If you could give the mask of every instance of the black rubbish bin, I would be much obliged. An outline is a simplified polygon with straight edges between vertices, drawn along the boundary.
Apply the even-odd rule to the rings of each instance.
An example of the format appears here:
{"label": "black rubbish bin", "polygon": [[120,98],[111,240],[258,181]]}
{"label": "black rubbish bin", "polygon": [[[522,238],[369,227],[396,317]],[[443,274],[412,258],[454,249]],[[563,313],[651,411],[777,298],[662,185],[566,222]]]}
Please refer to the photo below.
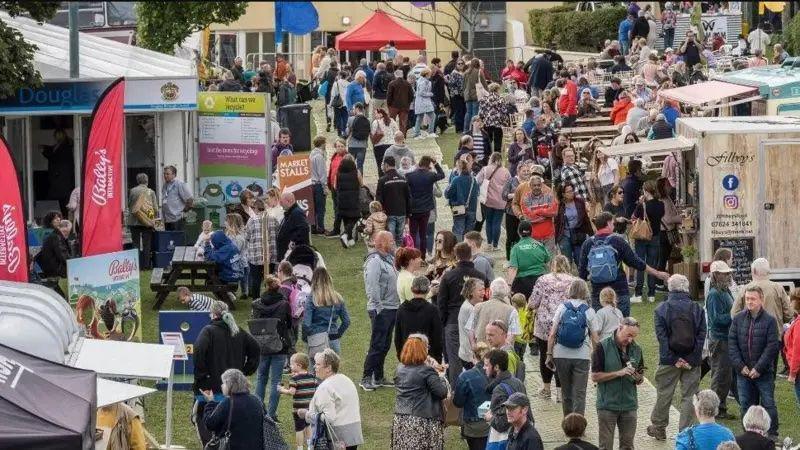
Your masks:
{"label": "black rubbish bin", "polygon": [[293,148],[295,152],[305,152],[311,150],[311,106],[305,102],[300,104],[286,105],[279,108],[278,113],[278,119],[279,123],[282,128],[287,128],[291,131]]}

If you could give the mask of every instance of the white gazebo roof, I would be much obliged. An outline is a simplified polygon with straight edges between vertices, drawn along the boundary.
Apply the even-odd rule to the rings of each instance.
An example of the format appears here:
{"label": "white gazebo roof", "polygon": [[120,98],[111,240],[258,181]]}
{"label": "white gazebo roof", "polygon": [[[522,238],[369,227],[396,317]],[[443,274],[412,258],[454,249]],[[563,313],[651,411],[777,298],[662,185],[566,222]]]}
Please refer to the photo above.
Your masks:
{"label": "white gazebo roof", "polygon": [[[193,61],[118,42],[86,33],[79,33],[80,79],[104,79],[120,77],[173,77],[196,76],[196,69]],[[62,79],[69,78],[69,29],[49,24],[41,24],[27,17],[11,17],[5,12],[0,12],[0,19],[21,33],[26,41],[37,46],[34,57],[35,68],[41,73],[43,79]]]}

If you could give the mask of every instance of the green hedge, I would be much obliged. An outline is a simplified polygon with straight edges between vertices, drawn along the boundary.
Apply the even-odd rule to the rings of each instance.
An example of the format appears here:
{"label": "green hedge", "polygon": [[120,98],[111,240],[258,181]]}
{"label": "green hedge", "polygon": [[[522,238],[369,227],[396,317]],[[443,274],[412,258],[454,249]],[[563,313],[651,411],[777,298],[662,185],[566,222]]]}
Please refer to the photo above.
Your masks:
{"label": "green hedge", "polygon": [[787,52],[791,55],[800,55],[800,14],[796,14],[790,22],[786,30],[784,30],[784,37],[786,42]]}
{"label": "green hedge", "polygon": [[536,9],[529,11],[529,19],[533,44],[539,46],[545,46],[554,41],[559,49],[575,51],[597,51],[606,39],[617,39],[619,22],[625,18],[627,10],[623,7],[605,7],[592,12],[574,12],[574,5],[563,5],[548,9]]}

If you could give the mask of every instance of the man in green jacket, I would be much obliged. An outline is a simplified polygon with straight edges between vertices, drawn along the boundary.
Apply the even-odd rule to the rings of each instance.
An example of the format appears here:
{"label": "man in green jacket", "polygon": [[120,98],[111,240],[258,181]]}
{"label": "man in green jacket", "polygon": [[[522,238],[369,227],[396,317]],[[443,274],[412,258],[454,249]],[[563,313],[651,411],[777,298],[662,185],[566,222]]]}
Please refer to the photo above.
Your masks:
{"label": "man in green jacket", "polygon": [[600,449],[613,449],[615,429],[619,427],[619,450],[633,449],[637,423],[638,396],[637,387],[643,381],[644,365],[642,350],[635,342],[640,330],[639,323],[630,316],[622,319],[618,328],[613,335],[602,340],[595,348],[592,359],[592,381],[597,383],[597,409]]}

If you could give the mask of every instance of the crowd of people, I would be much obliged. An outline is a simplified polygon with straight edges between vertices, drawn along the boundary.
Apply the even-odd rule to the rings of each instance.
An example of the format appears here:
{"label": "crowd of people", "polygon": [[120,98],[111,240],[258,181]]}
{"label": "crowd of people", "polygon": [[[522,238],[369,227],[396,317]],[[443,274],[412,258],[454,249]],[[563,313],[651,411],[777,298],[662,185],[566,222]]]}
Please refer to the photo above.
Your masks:
{"label": "crowd of people", "polygon": [[[658,395],[645,434],[665,441],[671,402],[680,383],[680,413],[677,449],[764,448],[778,440],[779,422],[775,399],[779,360],[800,401],[800,289],[789,293],[769,279],[770,264],[761,257],[752,262],[752,282],[740,287],[732,281],[732,251],[719,248],[704,290],[705,306],[692,297],[689,279],[668,269],[679,259],[677,228],[683,220],[676,206],[676,188],[681,182],[680,155],[667,156],[660,171],[649,170],[649,159],[619,160],[603,152],[598,138],[577,147],[564,129],[605,112],[620,131],[613,145],[673,137],[676,117],[690,112],[659,92],[702,80],[713,55],[691,30],[673,51],[675,8],[668,2],[660,18],[668,48],[661,55],[653,50],[654,15],[631,2],[630,15],[619,26],[619,40],[606,42],[602,54],[584,64],[566,63],[552,48],[525,62],[512,60],[494,77],[479,58],[453,51],[451,61],[403,56],[390,40],[381,50],[382,61],[341,64],[337,50],[317,48],[312,59],[312,90],[324,104],[328,131],[337,132],[334,143],[321,134],[314,138],[310,158],[315,216],[307,217],[292,194],[271,189],[262,194],[245,188],[219,231],[207,220],[194,247],[217,266],[222,282],[240,283],[239,299],[253,299],[247,329],[236,322],[226,303],[181,288],[178,298],[192,310],[208,311],[212,319],[194,343],[193,423],[203,444],[229,434],[231,448],[262,448],[269,423],[278,422],[280,396],[291,396],[296,449],[328,438],[348,449],[371,445],[363,433],[359,394],[387,388],[395,390],[391,449],[442,449],[447,425],[457,425],[469,449],[543,450],[530,397],[560,403],[568,444],[558,448],[611,449],[617,432],[620,448],[632,450],[637,433],[638,387],[644,379],[646,357],[637,341],[642,327],[631,314],[631,304],[666,296],[653,312],[659,352],[654,381]],[[310,235],[338,239],[344,249],[366,246],[362,277],[370,328],[361,379],[355,382],[339,371],[344,357],[341,340],[352,324],[348,305],[324,263],[312,264],[307,277],[299,277],[290,260],[293,253],[309,252],[317,259]],[[161,196],[150,189],[148,175],[140,174],[129,198],[131,235],[143,269],[149,269],[152,238],[160,217],[166,230],[182,231],[195,199],[173,166],[166,166]],[[264,61],[257,70],[244,69],[240,57],[209,90],[272,92],[281,106],[298,102],[297,79],[286,57],[278,57],[274,67]],[[65,277],[72,223],[53,212],[44,221],[50,232],[37,259],[44,277]],[[460,137],[452,162],[415,154],[405,140],[439,136],[452,126]],[[597,446],[585,440],[588,380],[597,385]],[[525,386],[527,352],[537,359],[543,388],[530,394]],[[730,392],[740,405],[744,427],[738,435],[715,420],[735,418],[728,408]],[[279,129],[271,149],[272,160],[292,153],[291,130]],[[374,195],[363,179],[366,152],[372,146],[379,176]],[[741,53],[753,52],[750,65],[759,65],[766,44],[756,28]],[[437,197],[447,204],[454,217],[449,230],[437,223]],[[398,365],[393,374],[384,369],[393,344]],[[326,229],[327,197],[332,197],[333,225]],[[710,372],[711,389],[700,390],[700,380]],[[615,62],[605,70],[597,62],[605,58]],[[788,56],[776,46],[777,62]],[[507,269],[494,264],[505,256]]]}

